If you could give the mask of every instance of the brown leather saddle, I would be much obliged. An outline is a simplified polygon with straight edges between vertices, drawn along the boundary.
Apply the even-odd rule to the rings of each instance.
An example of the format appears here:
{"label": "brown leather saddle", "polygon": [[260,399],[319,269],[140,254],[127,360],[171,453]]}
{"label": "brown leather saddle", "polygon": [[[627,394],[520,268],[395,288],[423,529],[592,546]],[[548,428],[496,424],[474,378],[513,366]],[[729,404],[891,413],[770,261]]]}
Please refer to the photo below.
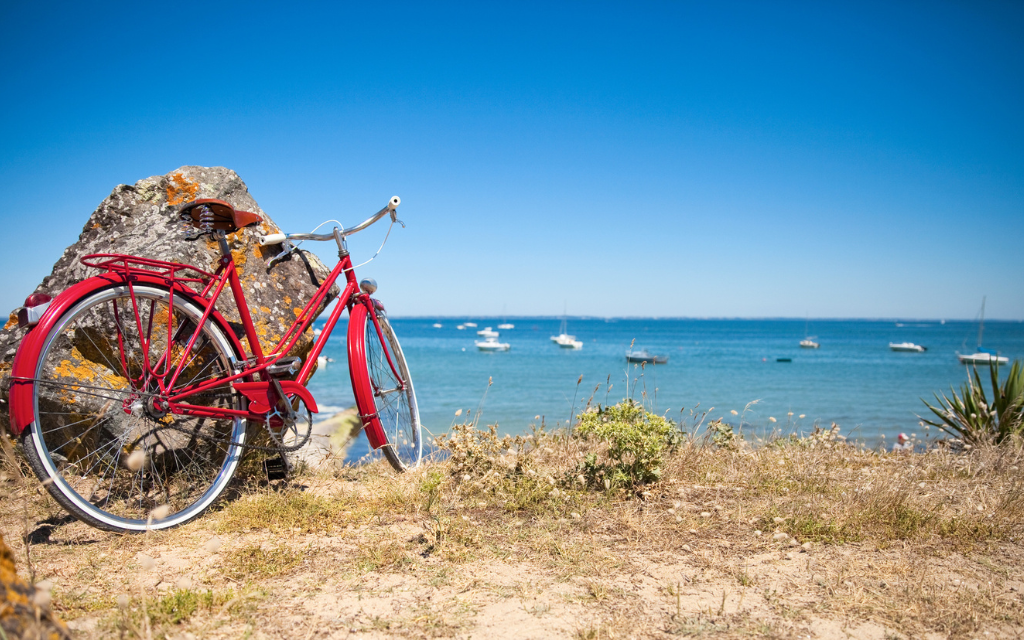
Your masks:
{"label": "brown leather saddle", "polygon": [[213,228],[233,232],[243,227],[261,222],[261,216],[251,212],[236,210],[227,202],[216,199],[198,199],[183,206],[178,213],[182,219],[191,218],[191,224],[200,229],[201,222],[200,218],[204,211],[204,206],[213,216]]}

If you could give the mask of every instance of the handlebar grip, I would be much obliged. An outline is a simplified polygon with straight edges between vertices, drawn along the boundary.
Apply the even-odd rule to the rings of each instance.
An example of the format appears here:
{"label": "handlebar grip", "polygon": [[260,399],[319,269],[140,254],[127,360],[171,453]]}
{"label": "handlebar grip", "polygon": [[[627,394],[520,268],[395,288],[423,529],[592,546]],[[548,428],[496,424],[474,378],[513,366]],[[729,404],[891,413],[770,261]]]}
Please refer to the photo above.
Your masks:
{"label": "handlebar grip", "polygon": [[393,211],[400,205],[401,199],[396,195],[391,198],[388,203],[387,208],[388,210]]}
{"label": "handlebar grip", "polygon": [[260,236],[259,243],[261,246],[270,245],[280,244],[287,239],[286,235],[281,233]]}

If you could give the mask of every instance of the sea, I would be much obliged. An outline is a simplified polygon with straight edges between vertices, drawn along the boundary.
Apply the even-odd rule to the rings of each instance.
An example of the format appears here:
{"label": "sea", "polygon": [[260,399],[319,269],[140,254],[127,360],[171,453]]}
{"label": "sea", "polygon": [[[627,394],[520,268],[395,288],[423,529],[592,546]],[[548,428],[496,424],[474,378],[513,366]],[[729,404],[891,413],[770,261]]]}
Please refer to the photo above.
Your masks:
{"label": "sea", "polygon": [[[959,364],[955,352],[972,353],[977,343],[978,323],[966,321],[904,320],[566,318],[567,331],[583,343],[581,350],[562,349],[549,338],[560,333],[561,317],[457,318],[391,318],[410,367],[424,429],[430,434],[441,435],[455,423],[472,420],[482,428],[494,424],[500,433],[523,434],[542,422],[548,429],[566,425],[589,404],[608,405],[629,397],[691,429],[700,422],[720,418],[754,441],[772,434],[807,434],[817,426],[839,425],[842,435],[870,447],[886,447],[901,431],[925,441],[943,435],[922,425],[919,417],[931,415],[922,400],[935,404],[935,396],[966,383],[968,367]],[[346,327],[339,323],[322,353],[331,360],[313,376],[309,386],[320,407],[319,420],[354,405],[347,365]],[[1011,359],[1024,358],[1024,322],[988,320],[984,326],[984,346]],[[515,328],[501,331],[499,340],[512,345],[507,352],[481,352],[475,347],[476,331],[508,322]],[[642,366],[626,362],[625,353],[630,347],[669,357],[667,364]],[[912,342],[928,348],[924,353],[892,352],[888,343]],[[363,437],[348,452],[353,462],[368,453]],[[819,349],[802,349],[798,343],[809,334],[821,345]],[[460,330],[467,321],[478,325]]]}

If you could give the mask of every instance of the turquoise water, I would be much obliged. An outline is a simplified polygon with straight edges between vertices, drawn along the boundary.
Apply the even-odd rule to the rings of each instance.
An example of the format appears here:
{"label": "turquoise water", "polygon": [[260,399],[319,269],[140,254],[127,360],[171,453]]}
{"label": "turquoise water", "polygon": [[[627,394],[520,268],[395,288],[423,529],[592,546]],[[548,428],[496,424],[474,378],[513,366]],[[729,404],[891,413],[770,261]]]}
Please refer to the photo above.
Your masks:
{"label": "turquoise water", "polygon": [[[565,423],[585,403],[597,387],[595,402],[614,402],[629,394],[639,399],[645,389],[649,408],[677,419],[696,408],[747,430],[759,431],[769,428],[808,432],[816,424],[838,423],[846,436],[858,438],[873,446],[903,431],[925,435],[917,417],[928,411],[920,399],[965,382],[967,369],[956,361],[956,350],[973,352],[978,327],[972,322],[811,320],[809,331],[822,346],[818,350],[801,349],[798,343],[804,336],[805,320],[594,319],[569,318],[568,331],[584,343],[581,351],[563,350],[549,340],[560,331],[558,318],[509,318],[516,329],[501,332],[500,340],[512,344],[509,352],[485,353],[475,349],[476,329],[456,330],[456,325],[466,321],[496,327],[503,319],[485,318],[392,318],[412,373],[424,426],[437,435],[451,426],[457,409],[481,411],[481,424],[498,424],[501,432],[523,433],[539,414],[550,424]],[[338,326],[323,353],[334,360],[309,382],[323,417],[354,404],[348,376],[344,326]],[[985,324],[985,346],[1011,358],[1024,358],[1024,323],[990,321]],[[635,339],[636,347],[671,356],[668,364],[644,368],[626,364],[624,352]],[[928,346],[926,353],[894,353],[887,343],[906,341]],[[776,358],[792,358],[791,363],[778,363]],[[366,449],[355,449],[356,458]]]}

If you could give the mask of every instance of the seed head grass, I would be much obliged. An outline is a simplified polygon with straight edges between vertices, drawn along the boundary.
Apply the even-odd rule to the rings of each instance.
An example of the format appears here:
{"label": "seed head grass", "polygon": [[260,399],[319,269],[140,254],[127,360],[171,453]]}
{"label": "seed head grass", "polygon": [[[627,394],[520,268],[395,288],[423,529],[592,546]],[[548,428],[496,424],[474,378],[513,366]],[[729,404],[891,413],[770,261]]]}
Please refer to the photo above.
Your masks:
{"label": "seed head grass", "polygon": [[[1020,574],[1024,568],[1024,444],[1018,439],[970,447],[931,446],[926,453],[902,454],[872,451],[845,440],[836,425],[803,436],[775,435],[753,444],[726,424],[694,413],[686,425],[641,412],[633,423],[589,402],[568,428],[549,431],[542,422],[521,436],[503,436],[496,428],[457,423],[435,441],[431,458],[409,473],[396,475],[383,463],[305,471],[282,485],[241,480],[231,498],[192,525],[142,536],[115,536],[64,518],[46,494],[15,483],[10,459],[0,469],[0,499],[20,507],[2,512],[3,533],[22,531],[22,512],[31,513],[32,551],[40,578],[53,579],[52,606],[68,619],[95,620],[83,637],[253,636],[257,630],[271,637],[304,637],[334,619],[342,631],[415,636],[483,635],[490,606],[539,631],[558,620],[573,620],[564,633],[582,638],[651,637],[667,634],[722,636],[801,635],[816,619],[842,620],[851,629],[870,622],[903,636],[975,637],[987,630],[1024,631]],[[293,616],[281,616],[282,603],[302,601],[309,624],[292,627]],[[638,434],[601,431],[612,422]],[[330,615],[316,613],[316,602],[332,602]]]}

